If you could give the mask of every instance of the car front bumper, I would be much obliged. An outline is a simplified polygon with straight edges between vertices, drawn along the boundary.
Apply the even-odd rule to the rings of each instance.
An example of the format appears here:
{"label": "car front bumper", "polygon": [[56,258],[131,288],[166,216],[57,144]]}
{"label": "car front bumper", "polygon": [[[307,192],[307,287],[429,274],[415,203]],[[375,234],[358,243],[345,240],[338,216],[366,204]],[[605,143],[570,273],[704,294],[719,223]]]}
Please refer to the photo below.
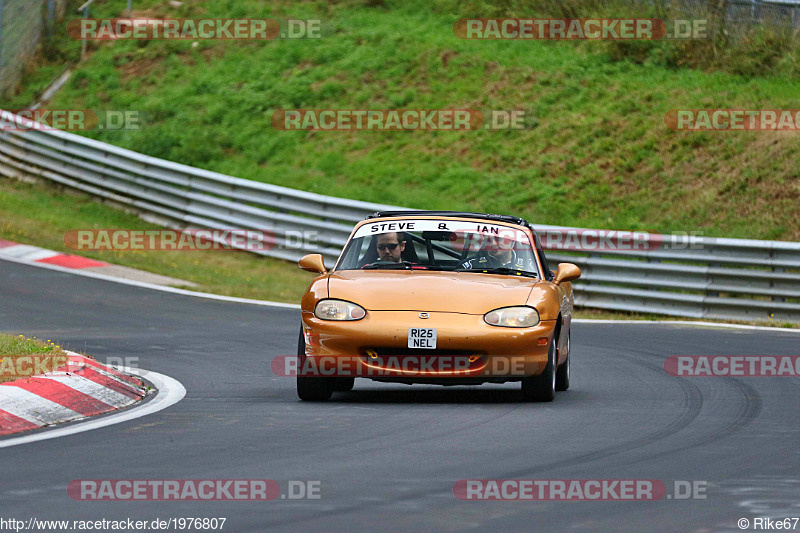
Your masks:
{"label": "car front bumper", "polygon": [[[552,340],[556,324],[555,320],[541,321],[538,325],[528,328],[512,328],[491,326],[485,323],[483,316],[456,313],[430,312],[428,319],[421,319],[419,311],[369,311],[363,319],[356,321],[327,321],[316,318],[312,313],[304,311],[302,316],[306,348],[304,360],[316,369],[325,366],[337,376],[347,375],[390,380],[395,377],[400,381],[427,381],[441,379],[491,381],[495,379],[516,379],[541,373],[547,365],[549,344]],[[435,328],[437,333],[436,349],[408,349],[409,328]]]}

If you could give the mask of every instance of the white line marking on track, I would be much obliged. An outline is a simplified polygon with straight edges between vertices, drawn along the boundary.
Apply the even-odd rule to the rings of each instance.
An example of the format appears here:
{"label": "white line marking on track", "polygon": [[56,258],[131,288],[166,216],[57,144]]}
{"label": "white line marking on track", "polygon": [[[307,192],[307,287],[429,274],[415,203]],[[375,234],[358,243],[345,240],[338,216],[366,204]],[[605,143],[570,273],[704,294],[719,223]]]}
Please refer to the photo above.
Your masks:
{"label": "white line marking on track", "polygon": [[269,306],[286,308],[299,310],[300,306],[296,304],[292,304],[251,299],[225,296],[181,289],[132,280],[124,279],[88,271],[83,271],[79,269],[73,269],[45,263],[31,263],[27,261],[9,257],[0,257],[0,259],[47,269],[124,284],[129,285],[172,293],[202,298],[236,303],[240,303],[264,306]]}
{"label": "white line marking on track", "polygon": [[800,329],[785,328],[765,326],[760,326],[713,322],[699,321],[663,320],[617,320],[595,319],[573,319],[573,322],[580,323],[617,324],[629,325],[633,324],[656,325],[669,325],[692,326],[735,329],[767,331],[789,332],[797,334],[800,334]]}

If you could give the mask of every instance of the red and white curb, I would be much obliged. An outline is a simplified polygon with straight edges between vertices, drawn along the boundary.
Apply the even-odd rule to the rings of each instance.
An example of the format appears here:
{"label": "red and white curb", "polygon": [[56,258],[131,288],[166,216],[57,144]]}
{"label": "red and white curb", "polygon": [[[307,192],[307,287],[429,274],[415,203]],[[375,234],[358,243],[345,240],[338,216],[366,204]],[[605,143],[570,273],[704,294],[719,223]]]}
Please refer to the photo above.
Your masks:
{"label": "red and white curb", "polygon": [[143,381],[134,376],[126,374],[92,359],[68,351],[67,364],[51,372],[0,384],[0,436],[8,435],[101,414],[127,407],[145,398],[150,391]]}
{"label": "red and white curb", "polygon": [[21,244],[14,242],[0,239],[0,257],[13,259],[22,262],[27,262],[54,265],[72,269],[78,269],[110,266],[109,263],[71,254],[66,254],[34,246]]}

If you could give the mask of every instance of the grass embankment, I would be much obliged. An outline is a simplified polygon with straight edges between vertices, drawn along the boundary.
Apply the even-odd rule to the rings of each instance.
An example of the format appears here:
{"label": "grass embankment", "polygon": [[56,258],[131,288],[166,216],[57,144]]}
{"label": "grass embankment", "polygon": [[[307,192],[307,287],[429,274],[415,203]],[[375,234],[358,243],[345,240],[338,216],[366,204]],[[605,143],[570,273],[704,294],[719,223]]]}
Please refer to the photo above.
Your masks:
{"label": "grass embankment", "polygon": [[[671,131],[663,118],[672,109],[725,108],[796,108],[800,90],[790,69],[775,69],[776,75],[756,77],[675,67],[681,59],[657,60],[664,45],[653,45],[647,54],[599,42],[467,41],[454,37],[453,22],[464,15],[499,15],[454,2],[391,2],[371,8],[363,3],[286,3],[270,7],[257,0],[230,2],[185,1],[179,8],[157,0],[137,1],[135,14],[157,17],[292,17],[324,20],[323,39],[256,41],[149,41],[93,42],[89,57],[47,107],[144,111],[148,118],[141,130],[86,132],[88,136],[148,154],[232,175],[332,195],[411,207],[514,213],[539,223],[662,231],[700,231],[709,235],[792,240],[800,239],[800,138],[796,133]],[[289,132],[273,129],[270,120],[273,110],[296,108],[523,109],[529,115],[531,128],[523,131],[415,132]],[[86,255],[196,282],[205,291],[294,302],[311,277],[291,264],[229,252],[90,253]],[[144,222],[97,204],[20,185],[3,184],[2,237],[62,250],[64,231],[79,228],[152,228]],[[120,16],[119,2],[97,2],[92,17]]]}
{"label": "grass embankment", "polygon": [[[605,42],[466,41],[455,37],[452,24],[464,13],[430,2],[388,2],[388,8],[307,3],[272,9],[255,0],[208,3],[192,0],[175,9],[164,2],[136,2],[141,14],[170,17],[277,17],[320,18],[325,21],[323,39],[259,41],[201,41],[195,49],[190,41],[101,41],[48,107],[141,110],[150,116],[142,130],[87,132],[89,136],[152,155],[241,177],[333,195],[411,207],[515,213],[541,223],[664,231],[703,231],[710,235],[789,240],[800,238],[800,137],[796,133],[671,131],[663,118],[672,109],[727,108],[796,109],[800,88],[793,77],[751,77],[613,60]],[[530,115],[532,128],[524,131],[415,132],[280,132],[269,124],[273,110],[284,108],[443,108],[522,109]],[[120,4],[109,1],[96,6],[93,16],[112,16]]]}
{"label": "grass embankment", "polygon": [[39,340],[35,337],[27,338],[22,335],[13,335],[0,333],[0,383],[6,382],[53,370],[64,364],[66,360],[66,354],[61,347],[50,340],[45,341]]}

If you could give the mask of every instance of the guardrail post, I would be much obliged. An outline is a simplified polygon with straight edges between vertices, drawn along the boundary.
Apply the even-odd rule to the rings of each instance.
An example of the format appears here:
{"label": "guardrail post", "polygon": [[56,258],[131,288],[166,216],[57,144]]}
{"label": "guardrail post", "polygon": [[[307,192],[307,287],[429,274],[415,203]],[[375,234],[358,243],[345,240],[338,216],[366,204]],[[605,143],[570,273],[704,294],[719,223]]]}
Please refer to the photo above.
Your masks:
{"label": "guardrail post", "polygon": [[[785,302],[785,298],[783,297],[778,296],[774,296],[773,295],[772,300],[776,302]],[[786,270],[785,268],[779,267],[773,267],[771,272],[785,272]],[[770,286],[773,287],[774,285],[774,281],[770,281]]]}
{"label": "guardrail post", "polygon": [[[87,50],[87,44],[85,36],[82,36],[81,51],[81,61],[84,61],[86,56]],[[83,17],[84,19],[88,18],[89,10],[89,6],[85,6]]]}
{"label": "guardrail post", "polygon": [[[706,290],[706,296],[709,297],[719,297],[720,293],[717,291],[710,291]],[[709,262],[708,264],[708,268],[710,269],[722,266],[720,265],[722,264]],[[710,276],[708,278],[710,281]]]}
{"label": "guardrail post", "polygon": [[54,27],[55,17],[55,0],[47,0],[47,22],[46,26],[48,35],[52,35]]}
{"label": "guardrail post", "polygon": [[[83,11],[83,18],[87,19],[89,15],[90,7],[94,0],[87,0],[84,4],[80,6],[77,10],[79,12]],[[85,59],[87,48],[87,44],[85,36],[82,36],[81,51],[81,62]]]}
{"label": "guardrail post", "polygon": [[[0,74],[2,74],[4,67],[3,42],[4,18],[4,0],[0,0]],[[5,90],[3,86],[0,83],[0,95],[1,97]]]}

